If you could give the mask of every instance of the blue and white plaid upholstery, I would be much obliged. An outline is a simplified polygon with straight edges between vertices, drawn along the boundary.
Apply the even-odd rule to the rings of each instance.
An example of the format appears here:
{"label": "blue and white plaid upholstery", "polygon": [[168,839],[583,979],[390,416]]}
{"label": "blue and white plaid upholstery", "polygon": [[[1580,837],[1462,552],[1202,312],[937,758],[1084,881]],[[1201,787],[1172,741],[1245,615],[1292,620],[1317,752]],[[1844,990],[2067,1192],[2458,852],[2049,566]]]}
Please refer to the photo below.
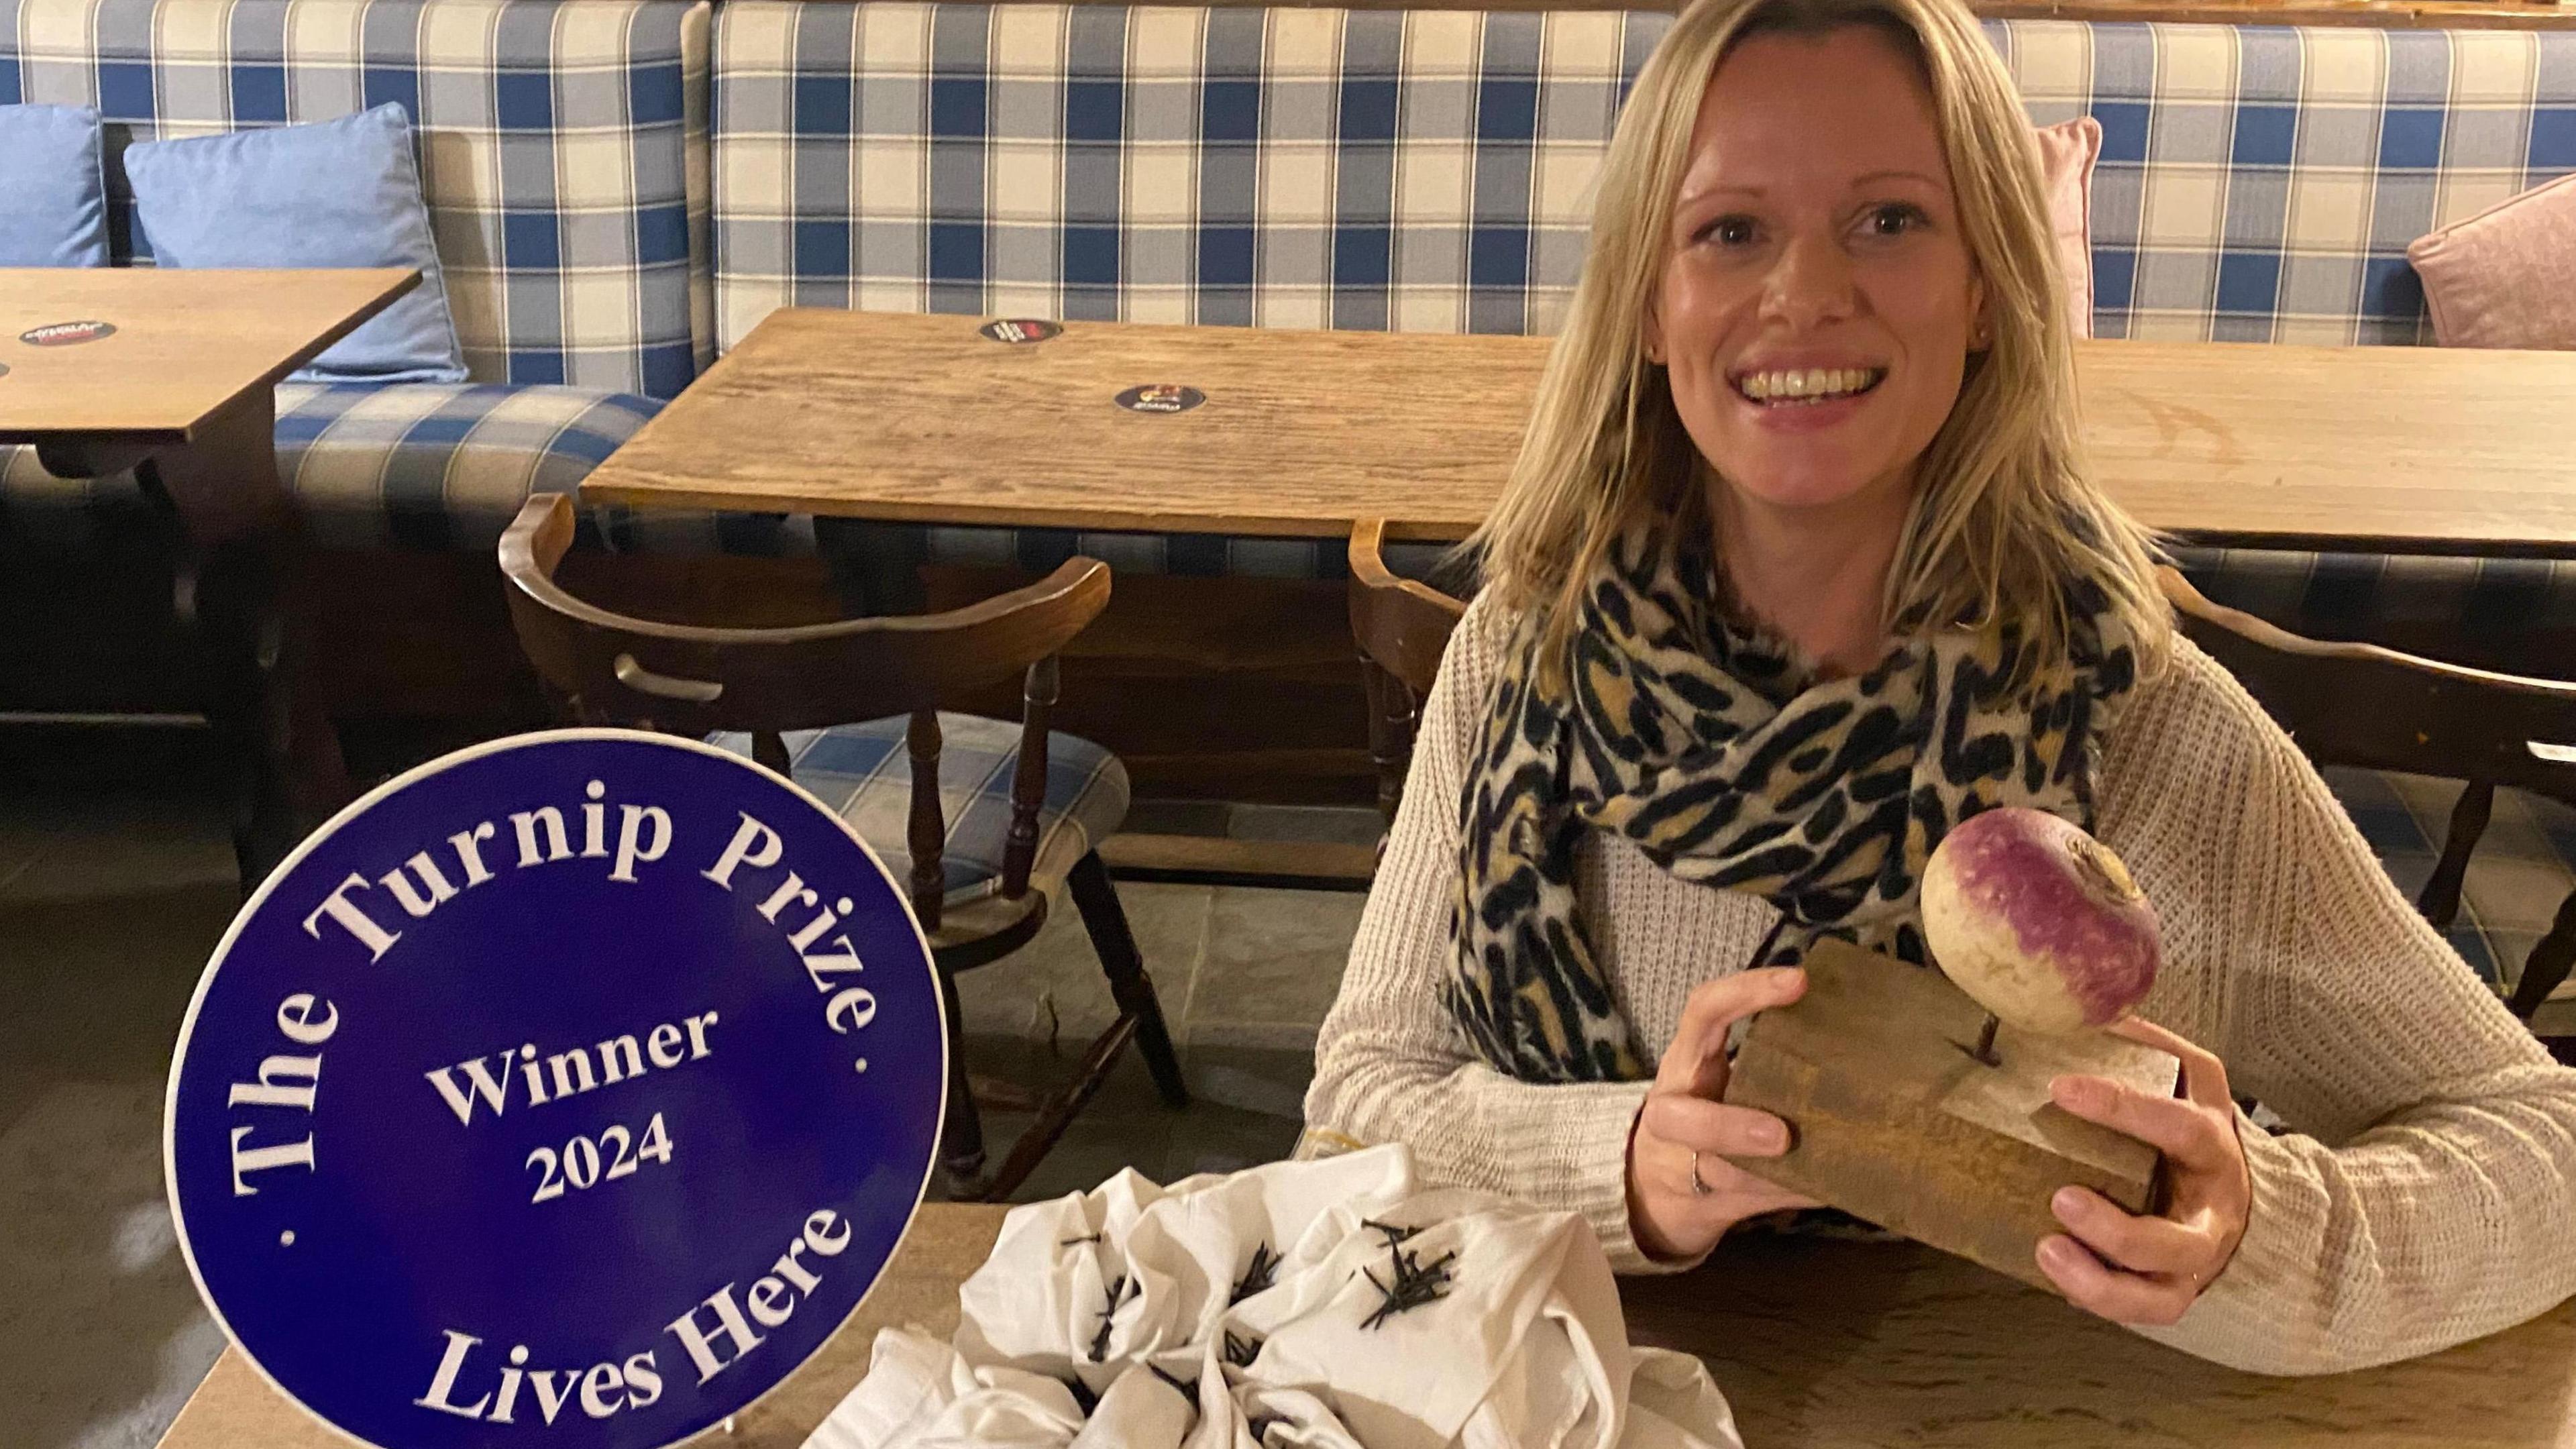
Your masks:
{"label": "blue and white plaid upholstery", "polygon": [[1986,22],[2035,123],[2092,114],[2105,131],[2091,192],[2095,336],[2333,344],[2429,342],[2421,288],[2404,255],[2409,242],[2576,167],[2576,32],[2098,23],[2029,20]]}
{"label": "blue and white plaid upholstery", "polygon": [[1162,322],[1517,333],[1551,330],[1578,272],[1591,216],[1590,186],[1627,82],[1671,19],[1656,13],[1505,14],[732,0],[718,14],[714,151],[720,344],[730,347],[773,307],[792,304]]}
{"label": "blue and white plaid upholstery", "polygon": [[[2500,990],[2510,991],[2530,953],[2576,885],[2576,809],[2513,788],[2497,790],[2489,824],[2470,860],[2458,915],[2446,934],[2450,943],[2479,975]],[[2321,773],[2399,888],[2411,899],[2420,891],[2440,855],[2451,809],[2462,789],[2458,781],[2330,767]],[[2576,978],[2551,997],[2553,1015],[2566,1015],[2576,1025]]]}
{"label": "blue and white plaid upholstery", "polygon": [[[792,779],[840,815],[881,858],[899,885],[908,885],[911,865],[907,839],[912,774],[906,744],[909,717],[898,716],[817,731],[787,733]],[[947,831],[942,852],[948,903],[963,903],[993,890],[1001,876],[1022,727],[1017,723],[941,711],[940,797]],[[1119,827],[1129,807],[1130,785],[1123,763],[1098,745],[1060,732],[1049,732],[1047,776],[1032,883],[1037,889],[1056,890],[1076,864]],[[748,758],[752,752],[748,734],[719,733],[709,742]]]}
{"label": "blue and white plaid upholstery", "polygon": [[424,188],[450,303],[472,378],[487,382],[558,383],[669,398],[690,380],[709,353],[703,159],[708,17],[703,0],[431,0],[0,0],[0,101],[97,105],[106,121],[115,259],[148,255],[148,239],[137,239],[119,157],[130,142],[330,119],[391,100],[404,104],[416,133]]}

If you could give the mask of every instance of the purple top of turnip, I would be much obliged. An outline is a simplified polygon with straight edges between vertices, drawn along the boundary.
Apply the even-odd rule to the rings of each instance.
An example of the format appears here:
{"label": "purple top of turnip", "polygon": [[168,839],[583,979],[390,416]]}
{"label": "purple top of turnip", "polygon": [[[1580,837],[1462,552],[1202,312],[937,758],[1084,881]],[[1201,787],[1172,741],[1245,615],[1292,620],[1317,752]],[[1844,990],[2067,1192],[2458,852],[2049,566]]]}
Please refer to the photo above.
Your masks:
{"label": "purple top of turnip", "polygon": [[2072,823],[2038,810],[2007,807],[1984,811],[1953,828],[1935,851],[1922,880],[1923,928],[1936,963],[1972,998],[2015,1027],[2055,1034],[2108,1024],[2129,1012],[2151,989],[2161,957],[2155,910],[2115,854]]}

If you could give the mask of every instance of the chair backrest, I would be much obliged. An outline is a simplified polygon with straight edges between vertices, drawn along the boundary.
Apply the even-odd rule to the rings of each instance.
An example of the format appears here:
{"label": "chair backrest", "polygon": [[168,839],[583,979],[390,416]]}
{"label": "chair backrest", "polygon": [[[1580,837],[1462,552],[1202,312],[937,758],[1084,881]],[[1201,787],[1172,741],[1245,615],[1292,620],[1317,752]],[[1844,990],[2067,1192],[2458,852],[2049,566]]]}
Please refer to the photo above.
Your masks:
{"label": "chair backrest", "polygon": [[[2418,909],[2437,928],[2448,928],[2460,906],[2468,860],[2489,820],[2495,787],[2507,784],[2576,805],[2576,684],[2498,674],[2439,662],[2371,645],[2313,641],[2207,600],[2170,568],[2159,575],[2185,634],[2232,672],[2316,762],[2464,780],[2441,854],[2418,896]],[[2576,957],[2576,894],[2571,894],[2526,962],[2509,1006],[2527,1021],[2565,978]]]}
{"label": "chair backrest", "polygon": [[2493,673],[2405,654],[2373,645],[2316,641],[2287,632],[2248,614],[2213,604],[2170,568],[2159,575],[2186,635],[2233,673],[2312,758],[2327,763],[2519,787],[2576,803],[2576,684]]}
{"label": "chair backrest", "polygon": [[1419,582],[1393,575],[1383,557],[1385,521],[1364,519],[1354,527],[1349,546],[1349,615],[1367,689],[1371,755],[1379,780],[1378,801],[1382,814],[1392,822],[1419,725],[1421,706],[1433,683],[1450,636],[1466,608],[1463,602]]}
{"label": "chair backrest", "polygon": [[965,607],[936,614],[847,620],[778,628],[720,628],[672,624],[617,614],[571,596],[552,577],[574,536],[575,509],[566,494],[530,497],[498,545],[514,628],[540,678],[576,719],[698,735],[716,731],[748,731],[757,761],[785,775],[789,765],[783,732],[909,714],[912,787],[908,842],[913,862],[910,894],[927,930],[938,927],[944,884],[936,711],[944,702],[1022,676],[1025,708],[1001,890],[1012,899],[1024,894],[1038,839],[1037,820],[1045,789],[1048,716],[1057,694],[1056,655],[1104,609],[1112,587],[1109,568],[1093,559],[1073,558],[1041,582]]}
{"label": "chair backrest", "polygon": [[1383,556],[1385,521],[1364,519],[1354,527],[1349,546],[1349,609],[1354,638],[1363,657],[1417,695],[1428,694],[1452,631],[1463,614],[1466,603],[1420,582],[1396,576],[1388,569]]}

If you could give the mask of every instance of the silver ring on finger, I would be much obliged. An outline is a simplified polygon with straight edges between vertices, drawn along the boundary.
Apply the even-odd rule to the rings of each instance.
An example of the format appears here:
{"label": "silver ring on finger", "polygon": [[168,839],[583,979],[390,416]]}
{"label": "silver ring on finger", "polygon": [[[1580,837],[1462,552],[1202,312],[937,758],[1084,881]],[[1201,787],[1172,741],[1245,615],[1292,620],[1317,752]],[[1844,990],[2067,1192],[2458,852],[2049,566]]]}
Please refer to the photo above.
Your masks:
{"label": "silver ring on finger", "polygon": [[1713,1190],[1702,1178],[1699,1167],[1700,1151],[1694,1148],[1691,1153],[1689,1168],[1689,1182],[1694,1195],[1705,1197],[1712,1194]]}

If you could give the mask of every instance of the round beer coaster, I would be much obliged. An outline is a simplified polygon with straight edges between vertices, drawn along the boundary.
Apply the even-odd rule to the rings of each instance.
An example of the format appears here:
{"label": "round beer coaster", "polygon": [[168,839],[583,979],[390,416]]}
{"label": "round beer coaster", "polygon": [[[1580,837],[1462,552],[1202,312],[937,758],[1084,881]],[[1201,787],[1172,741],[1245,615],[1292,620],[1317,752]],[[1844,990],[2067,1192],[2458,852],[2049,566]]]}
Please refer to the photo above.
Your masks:
{"label": "round beer coaster", "polygon": [[1206,401],[1206,395],[1198,388],[1177,384],[1148,384],[1129,388],[1115,396],[1117,405],[1128,410],[1145,413],[1168,414],[1183,412],[1199,406]]}
{"label": "round beer coaster", "polygon": [[118,330],[112,323],[96,320],[75,320],[42,325],[21,333],[18,340],[24,344],[41,347],[67,346],[99,340],[114,334]]}
{"label": "round beer coaster", "polygon": [[1062,325],[1054,321],[1039,319],[1000,319],[988,323],[978,329],[980,334],[990,340],[1011,344],[1031,344],[1048,340],[1062,333]]}
{"label": "round beer coaster", "polygon": [[740,756],[692,741],[614,730],[564,730],[504,740],[439,759],[375,790],[308,839],[255,893],[212,956],[180,1033],[165,1118],[165,1168],[182,1247],[205,1300],[236,1343],[278,1390],[336,1428],[378,1449],[458,1449],[519,1437],[560,1449],[657,1449],[724,1421],[786,1377],[844,1322],[883,1269],[928,1184],[945,1100],[947,1047],[938,985],[923,938],[896,883],[850,828],[812,796]]}

